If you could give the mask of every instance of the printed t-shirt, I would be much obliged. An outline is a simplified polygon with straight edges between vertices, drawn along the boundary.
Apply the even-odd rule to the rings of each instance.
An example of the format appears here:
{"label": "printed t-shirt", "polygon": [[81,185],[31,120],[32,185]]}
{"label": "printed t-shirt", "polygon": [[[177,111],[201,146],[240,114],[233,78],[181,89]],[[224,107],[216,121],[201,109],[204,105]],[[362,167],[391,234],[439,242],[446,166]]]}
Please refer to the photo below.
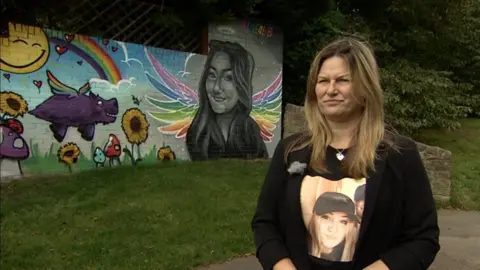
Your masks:
{"label": "printed t-shirt", "polygon": [[307,174],[302,181],[301,192],[300,196],[303,219],[308,232],[308,247],[313,269],[324,270],[344,270],[351,269],[353,257],[357,241],[362,218],[365,196],[366,178],[354,179],[342,173],[341,166],[342,161],[337,158],[337,154],[341,152],[344,156],[348,155],[347,150],[342,151],[328,146],[326,156],[326,162],[328,173],[319,173],[311,169],[307,170]]}

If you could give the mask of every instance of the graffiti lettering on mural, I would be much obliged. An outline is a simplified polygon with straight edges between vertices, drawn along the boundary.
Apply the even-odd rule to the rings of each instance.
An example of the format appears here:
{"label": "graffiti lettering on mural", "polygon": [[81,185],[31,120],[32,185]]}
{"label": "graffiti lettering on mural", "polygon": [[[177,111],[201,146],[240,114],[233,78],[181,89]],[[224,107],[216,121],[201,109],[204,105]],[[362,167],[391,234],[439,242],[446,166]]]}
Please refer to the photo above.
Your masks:
{"label": "graffiti lettering on mural", "polygon": [[97,94],[93,94],[91,90],[88,82],[77,90],[64,84],[57,79],[51,72],[47,70],[48,83],[51,89],[53,95],[39,105],[29,113],[40,119],[50,122],[50,129],[53,133],[54,137],[58,142],[62,142],[66,134],[69,127],[76,127],[82,138],[88,141],[93,141],[95,130],[95,126],[100,123],[105,124],[115,123],[118,112],[118,103],[116,98],[105,100]]}
{"label": "graffiti lettering on mural", "polygon": [[261,24],[254,23],[248,22],[244,22],[243,24],[243,28],[246,29],[251,32],[257,34],[255,35],[260,35],[260,36],[269,38],[273,36],[274,32],[274,31],[273,27]]}
{"label": "graffiti lettering on mural", "polygon": [[157,155],[157,159],[160,161],[168,161],[175,160],[176,158],[176,156],[174,152],[171,148],[170,146],[163,145],[162,147],[158,149]]}
{"label": "graffiti lettering on mural", "polygon": [[252,77],[255,63],[251,54],[238,43],[211,40],[210,49],[200,82],[198,94],[169,73],[162,64],[145,49],[145,53],[158,77],[156,79],[146,71],[147,77],[153,87],[159,91],[167,100],[161,100],[146,94],[145,98],[157,111],[147,111],[150,116],[164,124],[159,127],[159,131],[168,134],[174,134],[178,138],[186,137],[189,153],[192,160],[197,160],[220,157],[266,158],[268,156],[264,142],[270,142],[281,113],[281,105],[282,71],[268,87],[253,95]]}
{"label": "graffiti lettering on mural", "polygon": [[[135,165],[142,160],[141,155],[140,148],[140,144],[145,143],[148,137],[148,133],[149,125],[145,114],[140,110],[136,108],[131,108],[126,110],[122,117],[121,126],[129,143],[131,144],[131,151],[126,145],[123,151],[130,159],[133,165]],[[137,149],[137,158],[135,159],[134,145]]]}
{"label": "graffiti lettering on mural", "polygon": [[80,157],[80,152],[81,152],[77,144],[73,143],[74,142],[69,142],[59,148],[57,153],[58,161],[61,163],[65,164],[68,168],[70,172],[73,172],[72,166],[77,163]]}
{"label": "graffiti lettering on mural", "polygon": [[0,69],[7,72],[12,73],[24,74],[31,73],[43,67],[48,60],[50,51],[48,39],[46,34],[43,29],[19,24],[9,23],[9,37],[0,37],[0,49],[1,53],[0,58]]}
{"label": "graffiti lettering on mural", "polygon": [[2,114],[0,117],[0,154],[1,176],[19,175],[23,175],[21,161],[26,159],[29,157],[30,151],[28,145],[22,135],[24,132],[24,125],[16,118],[23,117],[28,110],[28,105],[23,97],[15,93],[9,91],[3,92],[0,92],[0,113]]}

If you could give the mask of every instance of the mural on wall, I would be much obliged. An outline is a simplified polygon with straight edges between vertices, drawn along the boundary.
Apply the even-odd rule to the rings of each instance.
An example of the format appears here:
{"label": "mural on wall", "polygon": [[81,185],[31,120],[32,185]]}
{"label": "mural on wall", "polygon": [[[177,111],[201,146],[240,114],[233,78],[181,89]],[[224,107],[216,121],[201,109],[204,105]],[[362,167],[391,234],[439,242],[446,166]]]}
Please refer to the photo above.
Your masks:
{"label": "mural on wall", "polygon": [[[149,112],[150,116],[165,124],[158,129],[167,134],[175,134],[177,138],[186,137],[187,149],[192,160],[202,160],[220,157],[247,158],[267,158],[269,154],[266,147],[265,142],[271,142],[273,135],[281,116],[281,101],[282,77],[281,66],[275,77],[266,88],[255,91],[252,80],[257,73],[254,56],[237,41],[223,41],[212,38],[209,43],[209,52],[201,74],[197,90],[193,90],[167,71],[158,60],[146,51],[150,64],[154,67],[155,77],[146,72],[146,75],[152,86],[162,93],[166,100],[159,100],[147,95],[144,97],[156,109]],[[225,33],[235,33],[234,27],[240,28],[238,23],[230,27],[224,26],[218,27]],[[189,73],[183,71],[182,76]],[[275,70],[275,66],[269,68]]]}
{"label": "mural on wall", "polygon": [[[131,151],[126,147],[122,150],[127,154],[131,161],[132,165],[136,165],[141,160],[140,144],[145,143],[148,137],[148,132],[149,124],[147,120],[146,115],[140,110],[136,108],[131,108],[126,110],[122,118],[122,122],[121,126],[126,137],[128,142],[131,144]],[[134,146],[136,146],[137,152],[137,158],[134,158],[135,155]]]}
{"label": "mural on wall", "polygon": [[[9,38],[1,38],[1,45],[0,70],[7,72],[3,75],[8,81],[10,78],[10,73],[26,74],[36,71],[45,65],[49,58],[50,52],[50,47],[47,35],[42,28],[9,23]],[[41,81],[33,81],[37,88],[41,87]]]}
{"label": "mural on wall", "polygon": [[88,141],[93,141],[95,130],[95,126],[101,123],[105,125],[115,122],[118,111],[118,103],[116,97],[106,100],[91,91],[90,82],[85,83],[79,90],[77,90],[64,84],[54,77],[51,72],[47,69],[47,80],[53,95],[44,101],[29,113],[40,119],[44,120],[51,123],[49,126],[54,138],[59,142],[63,141],[69,127],[76,127],[82,138]]}
{"label": "mural on wall", "polygon": [[174,160],[176,159],[175,152],[174,153],[170,146],[166,146],[164,145],[158,150],[157,155],[157,159],[161,161],[169,161]]}
{"label": "mural on wall", "polygon": [[75,163],[76,164],[79,159],[80,154],[80,150],[78,146],[74,143],[73,142],[69,142],[59,148],[57,153],[58,161],[66,165],[70,173],[73,172],[72,166],[73,167]]}
{"label": "mural on wall", "polygon": [[21,161],[26,159],[29,157],[30,151],[25,139],[21,136],[24,132],[24,126],[17,118],[22,117],[28,110],[28,105],[23,97],[13,92],[7,91],[1,91],[0,95],[0,167],[9,165],[5,163],[13,163],[14,175],[23,175],[23,169],[22,171]]}
{"label": "mural on wall", "polygon": [[280,135],[282,65],[281,54],[281,33],[275,28],[270,28],[270,34],[261,35],[249,24],[240,22],[225,26],[214,26],[218,31],[209,33],[209,54],[203,55],[155,48],[12,23],[9,23],[10,36],[0,38],[0,106],[0,148],[1,176],[17,176],[47,172],[74,172],[80,170],[155,162],[207,159],[221,157],[264,158],[271,156]]}

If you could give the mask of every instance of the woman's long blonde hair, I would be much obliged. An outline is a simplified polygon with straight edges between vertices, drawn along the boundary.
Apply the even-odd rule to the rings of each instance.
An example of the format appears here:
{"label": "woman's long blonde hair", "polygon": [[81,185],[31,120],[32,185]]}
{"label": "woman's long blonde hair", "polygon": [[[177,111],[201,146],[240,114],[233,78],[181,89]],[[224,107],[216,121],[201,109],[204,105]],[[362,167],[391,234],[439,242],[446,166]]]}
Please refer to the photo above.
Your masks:
{"label": "woman's long blonde hair", "polygon": [[354,178],[367,177],[368,168],[374,170],[377,146],[382,142],[386,142],[391,145],[389,137],[385,130],[384,100],[380,80],[379,69],[373,51],[368,43],[351,37],[342,37],[332,42],[317,53],[311,65],[307,83],[307,90],[304,108],[305,117],[308,125],[308,130],[304,135],[300,136],[287,146],[286,157],[291,152],[308,146],[312,146],[312,155],[310,161],[310,165],[314,170],[326,172],[325,157],[327,146],[333,141],[333,135],[326,119],[319,108],[315,90],[319,71],[325,60],[335,56],[343,58],[348,64],[351,73],[354,90],[353,94],[355,99],[363,106],[362,115],[353,138],[344,165],[345,172]]}

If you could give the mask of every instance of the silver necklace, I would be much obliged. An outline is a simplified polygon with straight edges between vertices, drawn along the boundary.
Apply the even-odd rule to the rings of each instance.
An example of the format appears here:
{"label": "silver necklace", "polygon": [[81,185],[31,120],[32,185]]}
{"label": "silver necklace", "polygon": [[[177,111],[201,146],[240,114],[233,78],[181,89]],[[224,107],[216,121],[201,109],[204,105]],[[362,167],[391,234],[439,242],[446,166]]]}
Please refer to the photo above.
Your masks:
{"label": "silver necklace", "polygon": [[336,156],[339,161],[342,161],[345,157],[343,153],[346,149],[344,149],[341,151],[339,151],[339,150],[335,148],[336,152],[337,150]]}

